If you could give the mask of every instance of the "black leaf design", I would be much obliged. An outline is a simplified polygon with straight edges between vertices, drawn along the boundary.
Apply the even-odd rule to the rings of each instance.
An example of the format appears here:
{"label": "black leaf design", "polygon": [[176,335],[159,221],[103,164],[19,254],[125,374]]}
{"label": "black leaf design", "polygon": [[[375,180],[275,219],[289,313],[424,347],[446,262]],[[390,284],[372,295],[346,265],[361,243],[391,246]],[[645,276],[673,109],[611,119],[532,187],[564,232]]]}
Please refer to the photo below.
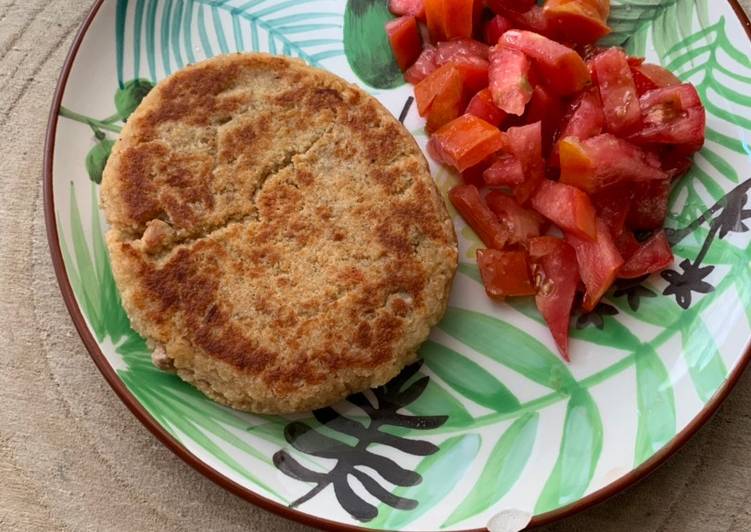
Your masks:
{"label": "black leaf design", "polygon": [[582,329],[589,325],[593,325],[601,330],[604,328],[604,316],[608,315],[613,316],[619,314],[619,311],[611,305],[604,303],[599,303],[592,312],[583,312],[578,316],[576,324],[577,329]]}
{"label": "black leaf design", "polygon": [[412,486],[422,482],[421,474],[404,468],[389,458],[372,452],[369,447],[374,444],[384,445],[415,456],[428,456],[439,451],[439,447],[428,441],[409,439],[379,430],[384,426],[402,427],[418,430],[434,429],[444,424],[449,416],[412,416],[398,412],[420,397],[429,383],[429,376],[422,377],[407,385],[411,378],[416,375],[422,365],[421,361],[407,367],[389,383],[373,390],[375,405],[362,393],[352,394],[347,400],[362,410],[370,418],[367,424],[343,415],[333,408],[327,407],[312,412],[316,421],[330,430],[357,439],[357,444],[349,445],[323,434],[308,424],[300,421],[290,422],[284,429],[285,438],[296,451],[316,457],[336,460],[334,467],[328,472],[313,471],[302,465],[283,449],[274,454],[274,466],[295,480],[316,484],[311,490],[289,505],[294,508],[314,497],[329,485],[333,487],[335,495],[342,508],[356,519],[366,523],[378,515],[378,508],[362,498],[353,488],[351,482],[355,479],[374,498],[396,509],[407,510],[414,509],[419,501],[394,495],[381,485],[378,480],[360,468],[365,467],[376,471],[381,478],[397,486]]}
{"label": "black leaf design", "polygon": [[674,295],[677,303],[684,309],[688,309],[691,305],[693,292],[702,293],[706,294],[711,292],[715,289],[712,285],[703,280],[714,271],[714,266],[710,266],[700,267],[699,264],[693,264],[687,259],[680,263],[680,268],[684,271],[680,273],[674,270],[667,270],[662,272],[662,277],[670,284],[663,290],[663,295]]}
{"label": "black leaf design", "polygon": [[616,288],[613,294],[615,298],[626,296],[630,308],[634,311],[638,311],[640,306],[641,298],[645,297],[650,298],[656,297],[657,293],[641,284],[650,276],[646,275],[641,277],[633,279],[627,279],[621,280],[616,283]]}

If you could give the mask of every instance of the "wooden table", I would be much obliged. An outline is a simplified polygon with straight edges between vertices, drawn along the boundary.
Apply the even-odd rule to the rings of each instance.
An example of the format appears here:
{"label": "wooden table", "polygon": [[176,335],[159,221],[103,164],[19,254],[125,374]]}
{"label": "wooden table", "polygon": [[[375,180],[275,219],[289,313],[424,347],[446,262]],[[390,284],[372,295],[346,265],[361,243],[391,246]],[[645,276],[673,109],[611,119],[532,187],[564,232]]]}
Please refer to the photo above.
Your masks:
{"label": "wooden table", "polygon": [[[43,222],[41,194],[42,150],[48,110],[59,71],[73,36],[92,0],[0,0],[0,198],[0,416],[0,530],[233,530],[274,532],[308,530],[261,510],[227,493],[189,468],[153,438],[121,404],[98,373],[75,332],[63,306],[51,268]],[[751,531],[751,372],[747,373],[715,418],[661,469],[641,484],[595,508],[549,528],[556,531]],[[741,0],[750,10],[751,0]]]}

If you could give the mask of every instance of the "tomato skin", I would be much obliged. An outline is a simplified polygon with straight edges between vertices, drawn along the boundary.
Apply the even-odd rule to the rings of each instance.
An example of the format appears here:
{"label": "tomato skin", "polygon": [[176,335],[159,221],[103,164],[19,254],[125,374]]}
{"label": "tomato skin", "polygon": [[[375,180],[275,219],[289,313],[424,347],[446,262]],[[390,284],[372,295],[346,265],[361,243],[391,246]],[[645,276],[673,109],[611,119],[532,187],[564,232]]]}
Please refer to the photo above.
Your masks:
{"label": "tomato skin", "polygon": [[631,207],[627,219],[627,226],[634,230],[655,230],[663,227],[668,211],[668,206],[671,187],[669,178],[663,180],[651,181],[635,184],[632,188],[633,198]]}
{"label": "tomato skin", "polygon": [[467,106],[466,113],[476,116],[497,127],[503,123],[507,116],[505,112],[496,106],[492,99],[492,95],[489,88],[485,88],[474,95]]}
{"label": "tomato skin", "polygon": [[458,117],[464,109],[464,79],[461,71],[456,65],[447,64],[440,67],[422,81],[415,86],[414,91],[419,114],[427,118],[427,131],[434,131]]}
{"label": "tomato skin", "polygon": [[[563,118],[559,131],[558,138],[576,137],[580,140],[586,140],[602,133],[604,128],[604,115],[598,90],[593,88],[583,93],[574,100],[566,117]],[[560,166],[558,142],[557,141],[550,158],[550,164],[556,167]]]}
{"label": "tomato skin", "polygon": [[472,37],[475,11],[475,0],[444,0],[444,29],[446,40],[457,39],[468,39]]}
{"label": "tomato skin", "polygon": [[509,153],[502,153],[497,156],[495,160],[482,174],[485,183],[489,186],[501,186],[514,187],[523,183],[525,179],[524,171],[521,163],[517,157]]}
{"label": "tomato skin", "polygon": [[536,5],[536,0],[489,0],[485,3],[495,12],[509,10],[521,13],[525,12]]}
{"label": "tomato skin", "polygon": [[561,174],[560,181],[577,187],[591,194],[625,181],[636,182],[665,179],[668,175],[653,164],[644,150],[626,141],[606,133],[581,142],[574,137],[567,137],[559,143]]}
{"label": "tomato skin", "polygon": [[542,124],[538,122],[533,124],[507,129],[507,137],[508,149],[521,163],[525,178],[524,182],[517,186],[514,191],[515,200],[522,205],[527,203],[545,176],[545,162],[542,156]]}
{"label": "tomato skin", "polygon": [[503,135],[498,128],[473,115],[465,114],[445,125],[433,134],[429,142],[429,148],[437,160],[455,167],[460,173],[480,163],[501,149],[505,144]]}
{"label": "tomato skin", "polygon": [[532,97],[527,106],[523,119],[524,124],[532,124],[537,122],[541,122],[542,128],[542,140],[543,152],[548,154],[553,142],[553,135],[558,128],[562,117],[561,106],[561,100],[557,95],[541,85],[537,85],[534,89]]}
{"label": "tomato skin", "polygon": [[594,57],[592,61],[603,106],[607,131],[617,135],[623,135],[629,133],[638,128],[641,122],[641,110],[635,85],[625,53],[617,48],[611,48]]}
{"label": "tomato skin", "polygon": [[639,131],[629,137],[631,141],[640,144],[662,144],[679,145],[685,148],[684,154],[689,155],[700,149],[704,145],[706,122],[706,113],[699,96],[694,86],[690,84],[684,84],[677,86],[670,86],[649,91],[641,96],[640,101],[641,112],[644,118],[644,125]]}
{"label": "tomato skin", "polygon": [[493,249],[477,249],[477,260],[484,286],[488,295],[492,298],[499,298],[534,295],[536,291],[530,275],[528,257],[526,251],[501,251]]}
{"label": "tomato skin", "polygon": [[633,232],[629,229],[624,229],[619,236],[614,236],[614,242],[619,252],[625,261],[627,261],[640,249],[640,244]]}
{"label": "tomato skin", "polygon": [[499,45],[491,48],[489,57],[490,61],[489,74],[489,87],[495,104],[506,113],[521,116],[524,112],[526,105],[532,97],[533,88],[529,81],[529,72],[531,64],[526,55],[520,51],[512,49]]}
{"label": "tomato skin", "polygon": [[660,230],[651,237],[645,242],[639,246],[638,250],[626,261],[619,274],[619,277],[628,279],[635,278],[661,271],[673,264],[674,258],[670,245],[664,230]]}
{"label": "tomato skin", "polygon": [[535,194],[531,199],[531,204],[534,209],[559,227],[564,231],[574,234],[579,238],[593,240],[597,239],[596,217],[595,210],[588,195],[575,187],[545,179],[540,184]]}
{"label": "tomato skin", "polygon": [[587,86],[591,81],[589,70],[581,56],[574,50],[542,35],[527,30],[508,30],[501,38],[499,44],[521,51],[534,61],[536,65],[550,84],[551,88],[561,95],[565,96],[577,93]]}
{"label": "tomato skin", "polygon": [[513,27],[511,21],[507,18],[501,15],[496,15],[485,24],[483,35],[486,43],[491,46],[495,46],[498,42],[501,36],[507,31]]}
{"label": "tomato skin", "polygon": [[430,37],[433,43],[447,40],[445,29],[445,3],[451,0],[424,0],[426,21]]}
{"label": "tomato skin", "polygon": [[493,249],[504,249],[508,240],[508,233],[505,227],[501,224],[483,201],[477,188],[472,185],[457,185],[449,191],[449,198],[455,208],[486,246]]}
{"label": "tomato skin", "polygon": [[503,224],[505,224],[509,232],[509,243],[525,245],[530,238],[539,236],[546,221],[540,215],[533,211],[520,206],[513,198],[499,191],[490,191],[485,198],[487,204],[490,209]]}
{"label": "tomato skin", "polygon": [[422,49],[422,42],[416,18],[413,16],[403,16],[387,22],[385,27],[391,47],[397,62],[403,72],[407,70],[420,56]]}
{"label": "tomato skin", "polygon": [[489,70],[489,61],[476,56],[457,56],[451,60],[451,63],[458,67],[462,73],[464,92],[467,97],[471,96],[488,86]]}
{"label": "tomato skin", "polygon": [[425,21],[425,0],[389,0],[389,9],[391,13],[397,16],[412,16],[422,21]]}
{"label": "tomato skin", "polygon": [[597,240],[593,241],[580,238],[570,233],[566,233],[566,240],[575,249],[579,268],[579,272],[586,288],[583,304],[583,308],[587,311],[592,311],[605,293],[612,285],[623,265],[624,261],[617,248],[604,221],[597,218]]}
{"label": "tomato skin", "polygon": [[612,235],[616,239],[624,232],[633,199],[632,187],[628,185],[611,187],[591,196],[592,202],[597,212],[597,214],[608,226]]}
{"label": "tomato skin", "polygon": [[649,63],[642,63],[636,65],[630,64],[631,69],[638,95],[641,96],[645,93],[651,90],[678,85],[682,84],[681,80],[672,73],[661,66]]}
{"label": "tomato skin", "polygon": [[574,299],[580,281],[576,252],[568,243],[561,239],[547,236],[529,239],[529,254],[535,266],[535,279],[538,289],[535,299],[536,305],[546,322],[564,360],[570,361],[569,350],[569,325]]}
{"label": "tomato skin", "polygon": [[567,41],[581,44],[594,43],[611,32],[606,23],[607,16],[603,17],[600,10],[594,3],[578,0],[547,0],[544,6],[544,14],[559,35]]}
{"label": "tomato skin", "polygon": [[437,50],[433,46],[428,44],[424,48],[417,60],[404,74],[405,80],[409,83],[416,85],[435,71],[438,67],[436,62]]}
{"label": "tomato skin", "polygon": [[505,17],[511,21],[512,27],[534,32],[543,35],[553,37],[553,29],[549,20],[545,17],[543,8],[537,5],[533,2],[526,2],[531,6],[525,9],[515,3],[509,2],[502,0],[486,0],[487,5],[497,14]]}

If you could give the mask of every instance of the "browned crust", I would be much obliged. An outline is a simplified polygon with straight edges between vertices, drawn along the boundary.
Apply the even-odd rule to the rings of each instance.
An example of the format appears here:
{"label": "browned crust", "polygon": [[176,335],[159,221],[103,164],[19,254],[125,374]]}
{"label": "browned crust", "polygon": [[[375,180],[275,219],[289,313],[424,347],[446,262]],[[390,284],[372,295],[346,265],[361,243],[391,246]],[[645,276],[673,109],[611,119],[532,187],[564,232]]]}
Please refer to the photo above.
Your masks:
{"label": "browned crust", "polygon": [[127,125],[105,170],[101,199],[112,227],[107,237],[115,276],[134,328],[165,351],[179,374],[216,400],[240,409],[265,412],[288,412],[323,406],[356,391],[387,382],[409,361],[443,313],[457,262],[456,241],[452,226],[418,146],[400,124],[371,97],[336,77],[294,61],[260,54],[225,56],[190,67],[164,81],[147,97]]}

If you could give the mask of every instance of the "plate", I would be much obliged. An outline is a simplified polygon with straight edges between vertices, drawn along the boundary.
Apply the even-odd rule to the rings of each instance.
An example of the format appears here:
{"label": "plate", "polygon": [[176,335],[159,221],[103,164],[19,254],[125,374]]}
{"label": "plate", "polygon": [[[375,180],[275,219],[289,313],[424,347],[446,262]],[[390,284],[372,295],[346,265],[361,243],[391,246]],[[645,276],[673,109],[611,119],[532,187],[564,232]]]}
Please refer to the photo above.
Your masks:
{"label": "plate", "polygon": [[[571,365],[561,362],[543,323],[529,300],[496,305],[485,296],[473,258],[478,239],[453,212],[460,241],[460,265],[446,316],[420,351],[425,360],[409,367],[390,384],[320,411],[286,417],[241,414],[213,403],[174,376],[154,369],[144,341],[131,329],[114,284],[102,235],[106,228],[97,201],[102,166],[124,120],[153,83],[182,66],[219,53],[253,50],[298,56],[364,87],[395,114],[424,146],[427,136],[390,53],[382,28],[388,16],[385,0],[115,0],[96,3],[80,30],[63,69],[52,108],[46,148],[45,203],[50,247],[63,296],[86,347],[117,394],[159,439],[200,472],[249,501],[298,521],[329,529],[464,530],[490,526],[494,531],[548,523],[598,502],[643,477],[690,437],[727,395],[751,356],[751,204],[751,45],[748,20],[736,1],[684,0],[613,0],[609,41],[664,65],[698,86],[708,112],[707,142],[691,172],[674,188],[668,224],[677,262],[663,274],[619,284],[593,312],[574,318]],[[443,195],[458,180],[454,174],[434,165],[433,174]]]}

